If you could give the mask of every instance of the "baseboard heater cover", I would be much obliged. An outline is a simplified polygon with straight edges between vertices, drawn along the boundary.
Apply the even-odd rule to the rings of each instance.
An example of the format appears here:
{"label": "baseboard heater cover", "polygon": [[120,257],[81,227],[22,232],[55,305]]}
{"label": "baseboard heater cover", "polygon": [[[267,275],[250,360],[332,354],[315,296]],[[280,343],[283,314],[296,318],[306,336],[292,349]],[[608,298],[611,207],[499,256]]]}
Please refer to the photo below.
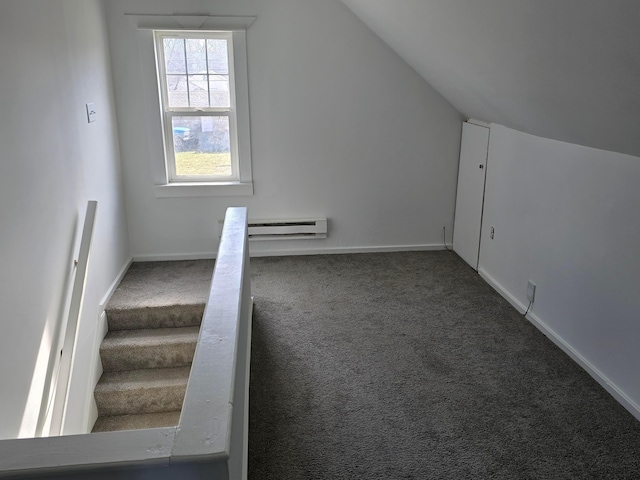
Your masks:
{"label": "baseboard heater cover", "polygon": [[328,222],[327,218],[306,218],[304,219],[256,219],[248,221],[248,236],[250,241],[265,240],[287,240],[310,239],[322,239],[327,238],[328,228]]}

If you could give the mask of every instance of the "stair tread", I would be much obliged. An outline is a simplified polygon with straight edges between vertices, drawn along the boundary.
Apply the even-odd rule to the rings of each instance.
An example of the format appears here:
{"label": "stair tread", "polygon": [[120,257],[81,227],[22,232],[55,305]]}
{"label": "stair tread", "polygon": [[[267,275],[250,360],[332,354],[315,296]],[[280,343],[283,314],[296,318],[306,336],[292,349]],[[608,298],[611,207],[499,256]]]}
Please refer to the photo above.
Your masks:
{"label": "stair tread", "polygon": [[113,391],[135,390],[145,388],[158,388],[187,385],[191,367],[186,365],[186,367],[166,368],[159,368],[132,370],[109,372],[104,372],[94,390],[98,394]]}
{"label": "stair tread", "polygon": [[103,341],[100,349],[121,348],[143,346],[156,346],[198,342],[199,327],[193,326],[191,327],[163,328],[131,330],[123,330],[109,331]]}
{"label": "stair tread", "polygon": [[150,307],[163,307],[175,305],[204,305],[208,297],[208,292],[214,265],[214,260],[188,260],[168,262],[137,262],[132,264],[111,298],[106,310],[123,310]]}
{"label": "stair tread", "polygon": [[142,429],[167,427],[176,426],[179,422],[181,411],[176,411],[125,415],[103,416],[99,417],[93,427],[92,433],[112,431],[118,431]]}

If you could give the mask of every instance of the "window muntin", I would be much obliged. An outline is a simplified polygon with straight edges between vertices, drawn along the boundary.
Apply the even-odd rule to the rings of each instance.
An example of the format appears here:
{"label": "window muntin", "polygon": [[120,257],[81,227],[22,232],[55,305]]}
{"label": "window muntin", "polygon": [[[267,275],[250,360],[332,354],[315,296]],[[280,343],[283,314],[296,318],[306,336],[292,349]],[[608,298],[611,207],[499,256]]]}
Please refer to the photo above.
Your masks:
{"label": "window muntin", "polygon": [[232,38],[232,32],[180,32],[156,31],[155,36],[164,130],[165,152],[169,182],[227,182],[240,180],[239,169]]}

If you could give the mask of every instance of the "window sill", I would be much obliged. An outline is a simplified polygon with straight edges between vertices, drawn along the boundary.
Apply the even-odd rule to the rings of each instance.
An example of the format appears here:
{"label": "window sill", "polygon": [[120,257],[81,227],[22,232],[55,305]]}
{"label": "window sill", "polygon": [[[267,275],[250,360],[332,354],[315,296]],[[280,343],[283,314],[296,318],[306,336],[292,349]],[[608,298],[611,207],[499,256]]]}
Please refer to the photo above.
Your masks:
{"label": "window sill", "polygon": [[154,186],[155,196],[159,198],[190,197],[236,196],[249,196],[253,195],[253,182],[218,182],[216,183],[174,183]]}

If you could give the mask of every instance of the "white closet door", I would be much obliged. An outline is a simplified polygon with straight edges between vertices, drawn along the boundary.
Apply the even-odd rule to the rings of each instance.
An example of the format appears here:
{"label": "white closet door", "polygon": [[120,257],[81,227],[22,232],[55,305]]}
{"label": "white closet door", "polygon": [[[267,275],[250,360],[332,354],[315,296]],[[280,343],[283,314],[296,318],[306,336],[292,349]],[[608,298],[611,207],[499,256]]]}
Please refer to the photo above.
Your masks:
{"label": "white closet door", "polygon": [[463,126],[457,192],[454,228],[453,248],[456,253],[477,271],[478,263],[483,207],[484,191],[490,128],[465,122]]}

